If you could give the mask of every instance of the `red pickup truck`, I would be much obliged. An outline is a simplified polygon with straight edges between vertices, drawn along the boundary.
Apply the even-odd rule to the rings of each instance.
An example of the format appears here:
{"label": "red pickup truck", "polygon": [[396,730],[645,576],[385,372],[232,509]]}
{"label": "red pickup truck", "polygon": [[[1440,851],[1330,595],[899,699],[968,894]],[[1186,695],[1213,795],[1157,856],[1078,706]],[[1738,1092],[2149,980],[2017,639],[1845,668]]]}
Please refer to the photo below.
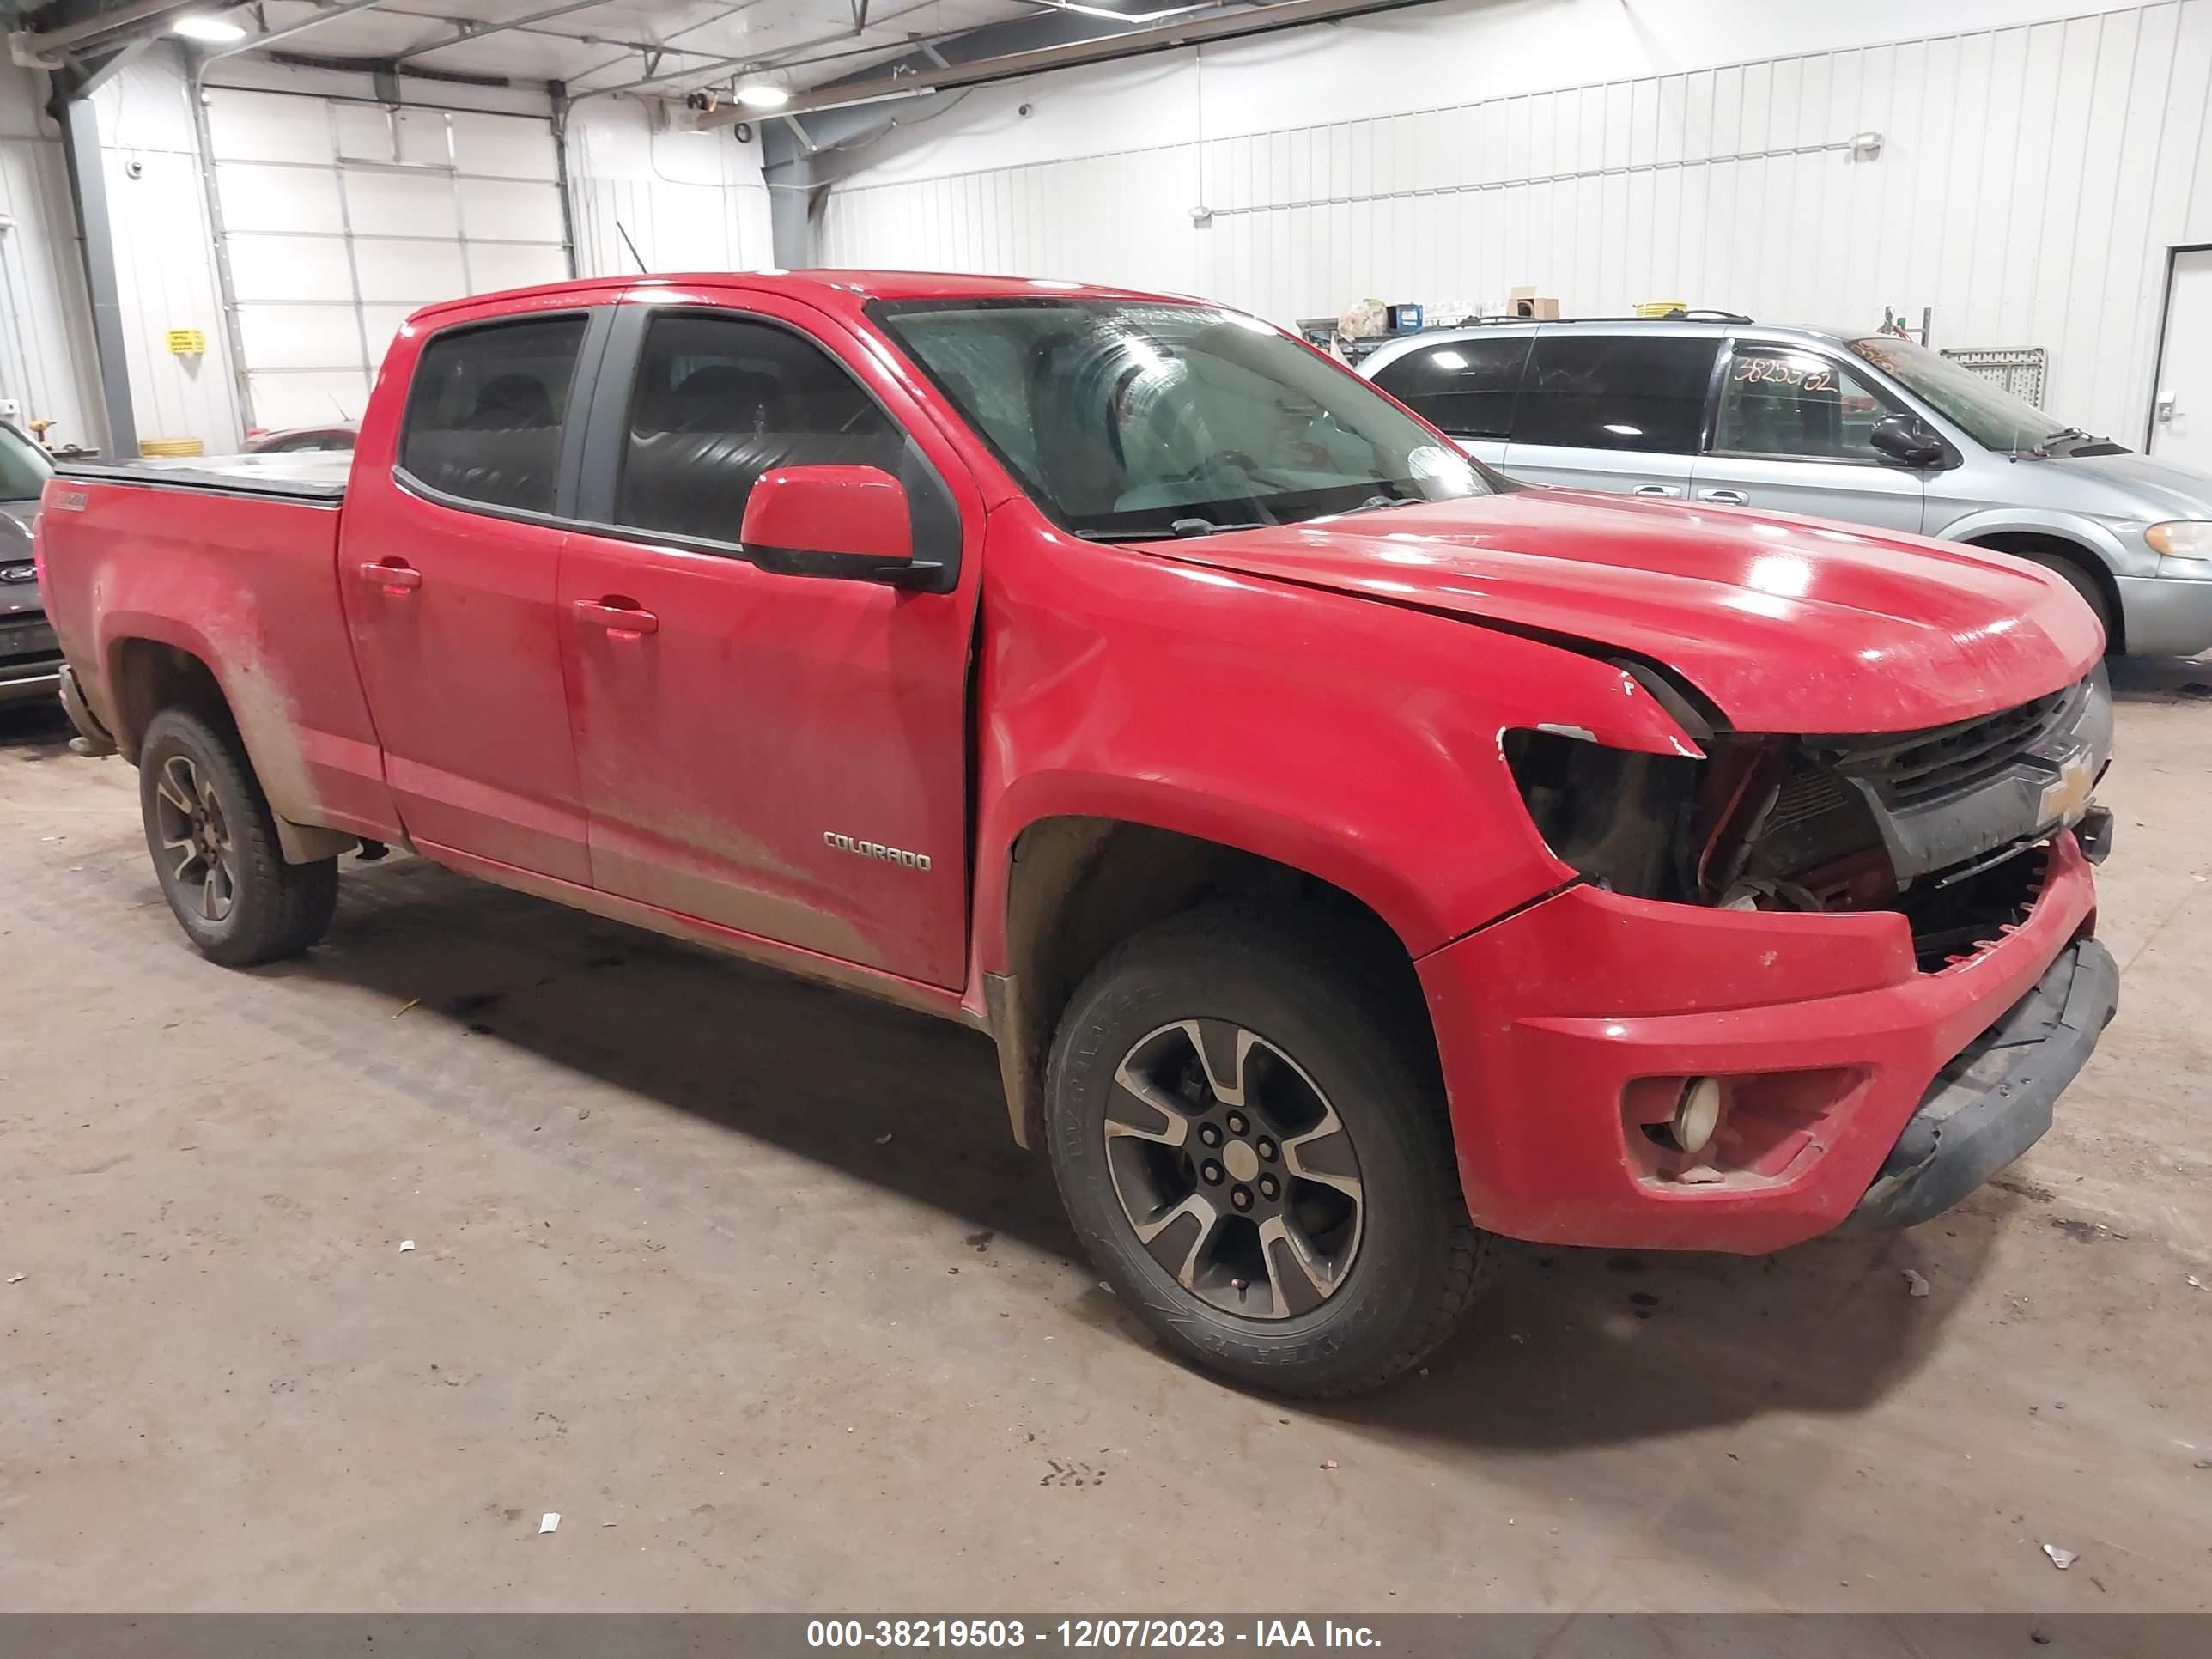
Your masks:
{"label": "red pickup truck", "polygon": [[[1900,1226],[1941,1212],[2035,1140],[2115,1008],[2117,969],[2092,935],[2112,720],[2096,622],[2063,582],[2006,556],[1758,514],[1522,487],[1487,471],[1374,387],[1267,323],[1213,305],[1055,282],[826,271],[579,282],[422,310],[390,347],[352,456],[77,471],[48,486],[39,548],[84,745],[135,761],[155,871],[187,936],[216,962],[249,964],[310,946],[329,925],[342,850],[396,842],[459,871],[969,1023],[996,1039],[1013,1135],[1047,1152],[1075,1228],[1103,1272],[1176,1351],[1242,1379],[1319,1395],[1375,1385],[1440,1342],[1483,1280],[1495,1239],[1762,1253],[1840,1226]],[[1639,410],[1555,389],[1595,433],[1633,434]]]}

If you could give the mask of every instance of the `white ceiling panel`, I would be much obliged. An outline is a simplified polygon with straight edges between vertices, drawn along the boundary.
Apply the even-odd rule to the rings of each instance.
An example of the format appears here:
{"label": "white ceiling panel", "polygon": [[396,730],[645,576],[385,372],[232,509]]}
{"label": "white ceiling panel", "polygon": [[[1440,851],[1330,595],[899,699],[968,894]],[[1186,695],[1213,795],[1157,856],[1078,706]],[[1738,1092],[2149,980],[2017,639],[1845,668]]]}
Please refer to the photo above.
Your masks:
{"label": "white ceiling panel", "polygon": [[422,173],[349,168],[343,176],[350,228],[357,235],[454,238],[459,234],[453,176],[447,173]]}
{"label": "white ceiling panel", "polygon": [[225,228],[228,232],[274,231],[338,233],[343,229],[343,214],[336,171],[323,167],[223,161],[216,164],[216,173]]}
{"label": "white ceiling panel", "polygon": [[461,246],[453,242],[392,240],[357,235],[353,250],[362,301],[414,306],[455,297],[469,291]]}
{"label": "white ceiling panel", "polygon": [[[667,97],[727,79],[738,66],[755,66],[799,88],[847,75],[923,40],[1038,13],[1044,0],[869,0],[866,28],[855,29],[852,0],[605,0],[545,17],[561,0],[392,0],[388,3],[334,18],[283,42],[276,50],[318,57],[391,58],[428,70],[507,76],[519,82],[564,79],[574,92],[618,86],[656,74],[674,77],[647,90]],[[303,0],[271,0],[264,8],[271,30],[304,21],[320,9]]]}
{"label": "white ceiling panel", "polygon": [[225,244],[231,268],[234,296],[240,302],[304,301],[325,298],[344,300],[351,297],[352,283],[345,243],[340,239],[278,234],[247,234],[226,236]]}

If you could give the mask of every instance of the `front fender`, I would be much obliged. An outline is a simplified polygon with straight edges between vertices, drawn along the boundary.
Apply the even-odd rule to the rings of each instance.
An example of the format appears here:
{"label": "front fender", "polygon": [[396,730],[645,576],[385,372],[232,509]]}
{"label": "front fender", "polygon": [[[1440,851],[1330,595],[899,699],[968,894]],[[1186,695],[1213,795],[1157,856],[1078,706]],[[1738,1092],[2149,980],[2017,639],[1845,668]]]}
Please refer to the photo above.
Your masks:
{"label": "front fender", "polygon": [[1546,848],[1524,810],[1500,747],[1506,731],[1547,724],[1573,727],[1613,746],[1692,756],[1698,750],[1650,693],[1620,667],[1571,650],[1406,606],[1176,562],[1133,549],[1105,548],[1044,533],[1020,546],[994,550],[986,568],[976,878],[975,970],[999,973],[1007,964],[1006,898],[1013,842],[1040,819],[1071,814],[1139,823],[1226,845],[1288,866],[1345,890],[1378,915],[1416,957],[1575,878]]}
{"label": "front fender", "polygon": [[2029,512],[2010,507],[1994,507],[1969,512],[1929,532],[1932,537],[1953,542],[1972,543],[1993,535],[2011,534],[2042,536],[2075,542],[2093,554],[2117,574],[2148,574],[2155,569],[2155,558],[2130,549],[2117,534],[2099,520],[2082,514],[2042,509]]}

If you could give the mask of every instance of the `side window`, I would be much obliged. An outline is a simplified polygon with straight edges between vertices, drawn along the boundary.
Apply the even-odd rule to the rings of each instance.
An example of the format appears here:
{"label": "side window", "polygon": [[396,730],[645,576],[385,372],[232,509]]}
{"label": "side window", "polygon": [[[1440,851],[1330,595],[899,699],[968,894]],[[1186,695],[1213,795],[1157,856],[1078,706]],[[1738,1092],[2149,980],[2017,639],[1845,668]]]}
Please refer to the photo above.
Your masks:
{"label": "side window", "polygon": [[1516,398],[1530,352],[1532,336],[1454,341],[1406,353],[1376,373],[1375,383],[1445,432],[1459,437],[1504,440],[1511,434]]}
{"label": "side window", "polygon": [[1880,462],[1885,459],[1869,441],[1872,428],[1892,410],[1855,374],[1822,356],[1778,347],[1741,346],[1731,358],[1723,386],[1715,441],[1716,453],[1823,459]]}
{"label": "side window", "polygon": [[647,328],[632,394],[617,492],[617,520],[623,526],[728,544],[738,543],[747,497],[761,473],[787,466],[827,464],[864,465],[896,471],[904,445],[903,434],[843,367],[817,343],[787,328],[732,315],[673,313],[655,317]]}
{"label": "side window", "polygon": [[574,314],[456,329],[434,337],[422,352],[410,388],[400,444],[399,466],[415,480],[445,495],[477,503],[547,514],[554,509],[564,416],[587,319]]}
{"label": "side window", "polygon": [[1522,385],[1511,437],[1514,442],[1692,455],[1699,447],[1704,408],[1717,343],[1712,339],[1657,333],[1601,335],[1563,327],[1538,336]]}

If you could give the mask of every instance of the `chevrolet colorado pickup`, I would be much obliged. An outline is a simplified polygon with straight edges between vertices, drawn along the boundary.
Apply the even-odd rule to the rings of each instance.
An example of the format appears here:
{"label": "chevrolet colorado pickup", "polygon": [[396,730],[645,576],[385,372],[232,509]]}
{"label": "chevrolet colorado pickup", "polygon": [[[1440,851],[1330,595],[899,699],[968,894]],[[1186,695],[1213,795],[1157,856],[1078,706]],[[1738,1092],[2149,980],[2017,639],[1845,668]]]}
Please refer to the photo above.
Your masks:
{"label": "chevrolet colorado pickup", "polygon": [[2116,1006],[2117,969],[2091,934],[2110,815],[2091,801],[2112,744],[2099,625],[2063,580],[2009,557],[1785,517],[1519,486],[1470,459],[1388,396],[1268,324],[1218,306],[1054,282],[826,271],[580,282],[430,307],[392,343],[351,456],[73,471],[46,487],[39,550],[83,744],[135,761],[155,873],[189,940],[219,963],[256,963],[310,946],[331,923],[341,851],[394,842],[458,871],[963,1021],[996,1039],[1013,1136],[1044,1149],[1083,1244],[1172,1349],[1248,1382],[1322,1396],[1377,1384],[1443,1340],[1507,1237],[1570,1244],[1765,1252],[1835,1228],[1903,1226],[1941,1212],[2036,1140]]}

